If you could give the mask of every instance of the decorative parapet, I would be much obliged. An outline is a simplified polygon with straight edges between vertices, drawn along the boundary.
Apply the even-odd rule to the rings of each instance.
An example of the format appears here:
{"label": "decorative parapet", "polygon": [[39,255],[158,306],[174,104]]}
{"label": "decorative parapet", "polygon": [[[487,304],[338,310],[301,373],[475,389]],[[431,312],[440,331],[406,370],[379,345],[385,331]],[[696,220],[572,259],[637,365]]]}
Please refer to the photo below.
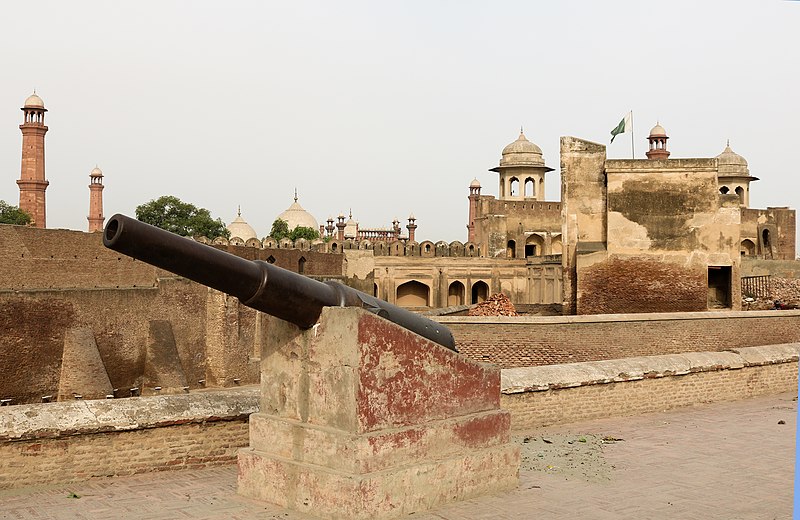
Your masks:
{"label": "decorative parapet", "polygon": [[797,362],[800,349],[800,343],[785,344],[739,348],[718,352],[698,352],[597,361],[555,365],[505,369],[501,373],[501,393],[506,394],[514,394],[527,392],[537,392],[584,386],[684,375],[690,373],[741,369],[747,367]]}
{"label": "decorative parapet", "polygon": [[16,441],[43,438],[52,438],[93,433],[130,431],[192,423],[203,423],[219,421],[245,420],[250,414],[258,411],[259,387],[255,385],[236,389],[193,393],[187,394],[118,399],[74,401],[20,405],[0,408],[0,442]]}

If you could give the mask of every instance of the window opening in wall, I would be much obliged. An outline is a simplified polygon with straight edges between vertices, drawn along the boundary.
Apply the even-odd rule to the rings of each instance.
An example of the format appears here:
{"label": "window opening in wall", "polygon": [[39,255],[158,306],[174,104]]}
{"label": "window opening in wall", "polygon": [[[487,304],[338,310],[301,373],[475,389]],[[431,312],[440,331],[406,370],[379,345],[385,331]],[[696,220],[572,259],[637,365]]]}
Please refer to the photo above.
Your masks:
{"label": "window opening in wall", "polygon": [[531,178],[526,178],[524,186],[524,196],[530,198],[535,196],[535,180]]}
{"label": "window opening in wall", "polygon": [[489,289],[487,284],[483,281],[479,281],[473,284],[472,291],[472,304],[480,303],[488,299],[489,293]]}
{"label": "window opening in wall", "polygon": [[509,195],[513,197],[516,196],[519,192],[519,181],[516,177],[512,177],[510,181],[510,193]]}
{"label": "window opening in wall", "polygon": [[772,258],[771,249],[771,240],[770,233],[768,229],[764,229],[762,232],[762,251],[764,255],[764,258]]}
{"label": "window opening in wall", "polygon": [[745,203],[744,198],[744,189],[740,186],[739,186],[735,189],[735,193],[739,196],[740,201],[740,205]]}
{"label": "window opening in wall", "polygon": [[537,248],[535,244],[526,244],[525,247],[525,257],[527,258],[536,256]]}
{"label": "window opening in wall", "polygon": [[714,309],[731,308],[731,266],[708,266],[708,309]]}
{"label": "window opening in wall", "polygon": [[754,242],[748,239],[746,239],[741,242],[741,255],[746,256],[751,256],[755,254],[755,246]]}
{"label": "window opening in wall", "polygon": [[721,194],[728,194],[729,192],[729,188],[726,186],[721,186],[719,190]]}
{"label": "window opening in wall", "polygon": [[507,244],[507,258],[512,259],[516,258],[516,244],[514,240],[509,240]]}
{"label": "window opening in wall", "polygon": [[377,298],[379,297],[378,294],[378,286],[377,284],[373,284],[373,296]]}
{"label": "window opening in wall", "polygon": [[267,259],[267,262],[271,264],[274,264],[276,260],[274,256],[270,255]]}
{"label": "window opening in wall", "polygon": [[453,281],[455,282],[451,283],[448,289],[448,298],[447,305],[451,306],[464,305],[465,285],[458,281]]}

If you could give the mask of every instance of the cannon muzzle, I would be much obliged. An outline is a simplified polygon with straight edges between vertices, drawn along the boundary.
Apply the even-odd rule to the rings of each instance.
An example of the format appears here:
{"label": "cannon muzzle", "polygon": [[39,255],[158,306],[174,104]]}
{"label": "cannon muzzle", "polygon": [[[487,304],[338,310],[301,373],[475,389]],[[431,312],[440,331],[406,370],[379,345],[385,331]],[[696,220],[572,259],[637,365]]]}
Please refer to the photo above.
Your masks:
{"label": "cannon muzzle", "polygon": [[370,311],[428,339],[455,351],[455,342],[451,332],[443,325],[337,282],[321,282],[259,260],[251,261],[161,229],[118,213],[110,218],[103,231],[103,242],[106,247],[236,297],[245,305],[305,328],[311,328],[318,320],[324,306],[358,306]]}

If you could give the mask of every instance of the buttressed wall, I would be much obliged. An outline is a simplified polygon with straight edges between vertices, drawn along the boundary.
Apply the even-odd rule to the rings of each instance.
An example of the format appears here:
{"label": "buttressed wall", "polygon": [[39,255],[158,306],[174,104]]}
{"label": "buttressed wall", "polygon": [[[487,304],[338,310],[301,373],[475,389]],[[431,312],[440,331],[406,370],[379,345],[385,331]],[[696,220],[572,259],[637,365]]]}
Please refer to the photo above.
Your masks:
{"label": "buttressed wall", "polygon": [[[0,261],[14,269],[0,270],[0,366],[5,367],[0,383],[0,399],[13,398],[12,404],[39,402],[48,395],[53,401],[71,399],[77,394],[85,398],[103,398],[118,389],[117,397],[128,397],[132,388],[138,388],[142,395],[155,393],[158,386],[161,393],[181,392],[188,389],[258,383],[258,356],[267,331],[261,314],[240,304],[238,300],[102,247],[102,234],[0,225]],[[371,291],[372,273],[344,276],[344,256],[304,250],[270,250],[230,246],[218,246],[245,258],[265,260],[296,272],[301,269],[317,279],[335,279]]]}

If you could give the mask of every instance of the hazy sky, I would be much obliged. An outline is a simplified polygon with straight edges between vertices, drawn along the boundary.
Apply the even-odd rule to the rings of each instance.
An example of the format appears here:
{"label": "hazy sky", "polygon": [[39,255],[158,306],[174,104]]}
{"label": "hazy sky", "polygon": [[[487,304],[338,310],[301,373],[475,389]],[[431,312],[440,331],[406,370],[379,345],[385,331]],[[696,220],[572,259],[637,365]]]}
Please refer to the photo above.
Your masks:
{"label": "hazy sky", "polygon": [[[630,109],[634,111],[636,155],[644,159],[647,132],[659,120],[668,132],[671,157],[713,157],[723,150],[727,138],[760,180],[751,186],[751,207],[800,206],[797,164],[800,82],[800,2],[769,0],[629,2],[429,1],[318,2],[4,2],[0,8],[0,173],[0,198],[18,205],[22,114],[19,109],[34,87],[48,107],[46,149],[48,227],[87,230],[89,172],[97,163],[105,174],[105,214],[132,213],[137,205],[168,193],[207,209],[228,223],[241,205],[243,217],[264,237],[278,214],[289,206],[297,186],[301,204],[320,221],[350,209],[362,227],[386,227],[394,217],[417,216],[418,240],[466,240],[467,188],[473,177],[482,182],[484,194],[497,194],[497,174],[486,171],[499,163],[501,149],[516,138],[521,124],[555,171],[547,175],[547,200],[559,200],[559,136],[570,135],[608,144],[610,131]],[[608,150],[609,158],[630,158],[630,136],[621,135]]]}

